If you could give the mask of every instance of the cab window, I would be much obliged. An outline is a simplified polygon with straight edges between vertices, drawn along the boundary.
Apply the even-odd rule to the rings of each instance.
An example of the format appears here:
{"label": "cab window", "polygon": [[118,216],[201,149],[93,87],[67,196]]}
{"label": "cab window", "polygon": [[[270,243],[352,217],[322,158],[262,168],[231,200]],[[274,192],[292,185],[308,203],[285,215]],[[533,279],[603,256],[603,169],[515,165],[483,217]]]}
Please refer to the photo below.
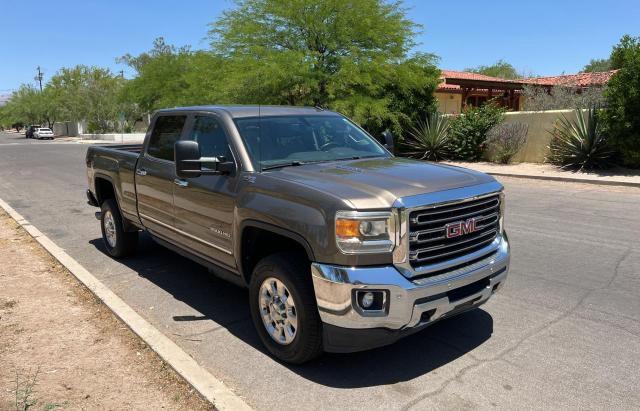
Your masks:
{"label": "cab window", "polygon": [[196,116],[193,128],[189,137],[190,139],[199,143],[200,151],[202,157],[224,157],[224,161],[232,161],[233,159],[228,141],[224,130],[219,122],[215,117],[209,116]]}
{"label": "cab window", "polygon": [[156,158],[170,161],[174,161],[174,146],[180,137],[186,120],[186,116],[162,116],[157,119],[149,141],[147,152],[150,155]]}

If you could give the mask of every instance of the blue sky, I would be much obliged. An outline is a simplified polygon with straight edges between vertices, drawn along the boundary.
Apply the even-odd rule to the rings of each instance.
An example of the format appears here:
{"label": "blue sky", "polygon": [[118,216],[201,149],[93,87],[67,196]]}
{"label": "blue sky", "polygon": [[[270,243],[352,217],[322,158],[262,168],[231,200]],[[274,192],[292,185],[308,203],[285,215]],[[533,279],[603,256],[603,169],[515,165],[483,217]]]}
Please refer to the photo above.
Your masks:
{"label": "blue sky", "polygon": [[[408,17],[424,26],[419,38],[418,50],[436,53],[441,59],[440,68],[459,70],[503,59],[511,63],[520,71],[529,74],[548,75],[577,72],[592,58],[608,57],[612,46],[624,33],[640,36],[640,0],[600,1],[548,0],[524,1],[455,1],[407,0]],[[4,94],[26,82],[33,82],[37,65],[44,69],[45,79],[54,74],[60,67],[81,64],[111,67],[115,72],[125,68],[115,63],[115,58],[126,53],[136,54],[149,49],[154,38],[162,36],[169,42],[178,45],[190,44],[194,48],[206,48],[207,23],[213,21],[224,9],[234,5],[231,0],[187,0],[180,2],[137,0],[0,0],[0,57],[0,94]]]}

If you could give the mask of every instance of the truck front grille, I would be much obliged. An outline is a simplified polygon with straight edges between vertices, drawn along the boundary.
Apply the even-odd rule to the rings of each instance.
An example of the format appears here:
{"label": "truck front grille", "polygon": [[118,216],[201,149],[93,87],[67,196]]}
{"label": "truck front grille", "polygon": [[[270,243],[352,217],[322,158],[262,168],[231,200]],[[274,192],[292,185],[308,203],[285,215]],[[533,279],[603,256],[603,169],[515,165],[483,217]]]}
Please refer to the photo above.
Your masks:
{"label": "truck front grille", "polygon": [[[410,264],[414,269],[458,258],[477,251],[491,244],[498,234],[500,215],[500,198],[499,194],[468,201],[436,205],[430,208],[413,211],[409,213],[409,256]],[[447,238],[447,226],[449,226],[449,233],[456,230],[451,228],[458,223],[466,223],[461,234],[454,237]],[[475,230],[467,230],[472,224],[475,224]]]}

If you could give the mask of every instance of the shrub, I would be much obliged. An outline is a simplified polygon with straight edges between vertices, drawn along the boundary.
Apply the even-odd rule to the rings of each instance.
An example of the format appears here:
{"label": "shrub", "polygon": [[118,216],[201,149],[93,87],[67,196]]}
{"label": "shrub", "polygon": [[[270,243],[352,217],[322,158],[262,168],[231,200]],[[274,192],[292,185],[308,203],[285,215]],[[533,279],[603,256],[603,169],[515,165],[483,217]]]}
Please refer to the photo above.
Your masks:
{"label": "shrub", "polygon": [[429,160],[436,161],[441,160],[447,157],[449,153],[449,139],[448,135],[449,125],[449,120],[437,113],[433,113],[427,117],[424,121],[419,120],[408,132],[404,142],[405,152],[409,156],[423,160]]}
{"label": "shrub", "polygon": [[466,110],[463,114],[458,116],[451,120],[449,129],[450,147],[451,157],[455,159],[475,161],[482,157],[484,146],[489,130],[504,120],[504,115],[505,109],[491,102],[478,107],[474,107]]}
{"label": "shrub", "polygon": [[594,106],[602,106],[605,102],[604,94],[607,87],[599,86],[595,86],[587,88],[581,88],[576,84],[566,83],[547,89],[543,87],[528,85],[524,86],[522,93],[524,100],[524,110],[529,111],[539,111],[563,109],[584,109]]}
{"label": "shrub", "polygon": [[489,131],[486,143],[487,145],[489,157],[492,161],[504,164],[510,163],[512,159],[526,143],[528,130],[528,125],[521,123],[509,123],[507,124],[500,124],[494,127]]}
{"label": "shrub", "polygon": [[640,37],[633,38],[629,36],[624,36],[618,45],[614,47],[611,57],[612,65],[620,70],[610,79],[605,95],[607,102],[607,108],[603,117],[607,133],[610,137],[610,143],[620,154],[624,165],[640,169]]}
{"label": "shrub", "polygon": [[564,169],[570,169],[578,171],[606,168],[612,164],[612,157],[614,153],[607,141],[606,135],[602,131],[598,115],[595,109],[591,108],[585,112],[575,110],[576,120],[569,120],[564,114],[555,125],[552,131],[552,138],[548,147],[549,151],[547,161]]}

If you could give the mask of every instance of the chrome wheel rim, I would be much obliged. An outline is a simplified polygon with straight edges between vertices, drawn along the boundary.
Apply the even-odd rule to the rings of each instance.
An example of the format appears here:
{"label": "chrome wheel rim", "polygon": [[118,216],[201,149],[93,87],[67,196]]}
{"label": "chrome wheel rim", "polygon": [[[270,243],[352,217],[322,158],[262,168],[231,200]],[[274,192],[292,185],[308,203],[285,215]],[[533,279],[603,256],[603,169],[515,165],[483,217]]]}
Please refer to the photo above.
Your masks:
{"label": "chrome wheel rim", "polygon": [[297,333],[298,328],[297,313],[293,296],[284,284],[276,278],[271,277],[264,280],[260,288],[259,299],[259,305],[261,317],[266,330],[270,337],[277,343],[281,345],[287,345],[293,342]]}
{"label": "chrome wheel rim", "polygon": [[112,248],[116,246],[116,228],[114,219],[112,213],[108,210],[104,215],[103,222],[104,228],[105,238],[108,244]]}

